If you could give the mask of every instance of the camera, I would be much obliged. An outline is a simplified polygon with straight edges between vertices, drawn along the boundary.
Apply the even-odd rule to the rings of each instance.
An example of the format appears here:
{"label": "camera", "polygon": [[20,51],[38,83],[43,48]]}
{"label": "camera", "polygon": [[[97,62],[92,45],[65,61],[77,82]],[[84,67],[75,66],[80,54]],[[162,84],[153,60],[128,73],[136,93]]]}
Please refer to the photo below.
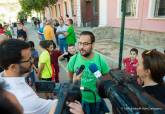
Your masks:
{"label": "camera", "polygon": [[58,93],[58,101],[55,112],[54,114],[71,114],[69,110],[69,107],[67,105],[68,102],[74,102],[76,100],[80,102],[81,102],[81,95],[80,86],[74,84],[68,83],[62,83],[60,84],[55,88],[54,93]]}
{"label": "camera", "polygon": [[113,78],[110,80],[101,81],[99,85],[98,86],[98,91],[99,95],[103,98],[108,98],[111,102],[114,114],[165,114],[165,109],[164,105],[149,95],[138,85],[137,86],[136,80],[135,78],[130,76],[123,71],[121,70],[111,70],[110,72],[110,76]]}
{"label": "camera", "polygon": [[[104,80],[98,79],[98,83],[99,82],[97,86],[98,92],[101,98],[108,98],[110,101],[112,105],[113,111],[114,114],[165,114],[165,105],[164,105],[151,96],[146,93],[136,82],[136,77],[132,77],[125,73],[124,71],[120,70],[111,70],[110,73],[111,79],[109,80]],[[68,83],[60,83],[56,84],[51,82],[49,84],[47,83],[49,90],[50,91],[56,94],[58,94],[58,102],[56,108],[56,110],[54,114],[71,114],[67,105],[67,102],[73,102],[76,100],[80,102],[81,102],[81,95],[80,86],[76,84]],[[41,88],[45,91],[47,89]],[[44,87],[46,86],[42,86],[40,87]]]}

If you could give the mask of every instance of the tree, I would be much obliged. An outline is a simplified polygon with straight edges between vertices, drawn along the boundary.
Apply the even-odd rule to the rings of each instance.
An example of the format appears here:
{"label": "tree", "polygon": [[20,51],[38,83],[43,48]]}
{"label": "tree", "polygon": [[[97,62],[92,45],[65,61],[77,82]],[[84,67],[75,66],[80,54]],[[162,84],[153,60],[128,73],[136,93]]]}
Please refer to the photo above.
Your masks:
{"label": "tree", "polygon": [[44,8],[50,6],[50,5],[54,5],[55,4],[57,0],[19,0],[21,6],[23,11],[27,13],[27,14],[31,14],[31,11],[34,10],[38,13],[40,13],[40,15],[43,11],[44,13]]}
{"label": "tree", "polygon": [[31,12],[34,6],[33,1],[34,0],[19,0],[20,6],[21,4],[22,11],[26,12],[27,14],[31,14]]}
{"label": "tree", "polygon": [[22,11],[20,11],[17,16],[17,19],[21,20],[25,20],[27,18],[28,14],[26,12]]}
{"label": "tree", "polygon": [[19,0],[21,6],[23,11],[27,12],[28,13],[32,11],[33,10],[35,10],[37,12],[43,11],[45,7],[48,7],[50,5],[54,5],[55,4],[57,0]]}

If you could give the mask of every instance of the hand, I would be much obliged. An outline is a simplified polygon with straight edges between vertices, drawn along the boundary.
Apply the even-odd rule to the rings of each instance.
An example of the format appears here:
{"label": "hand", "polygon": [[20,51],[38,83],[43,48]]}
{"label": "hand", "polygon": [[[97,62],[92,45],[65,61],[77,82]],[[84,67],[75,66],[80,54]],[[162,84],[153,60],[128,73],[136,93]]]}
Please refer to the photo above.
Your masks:
{"label": "hand", "polygon": [[71,108],[69,109],[71,113],[76,114],[84,114],[84,112],[80,103],[81,102],[76,101],[75,102],[71,102],[67,105]]}
{"label": "hand", "polygon": [[64,52],[63,56],[64,55],[68,55],[68,52]]}
{"label": "hand", "polygon": [[77,81],[80,81],[81,79],[82,73],[84,72],[82,72],[78,75],[74,74],[73,77],[73,83]]}

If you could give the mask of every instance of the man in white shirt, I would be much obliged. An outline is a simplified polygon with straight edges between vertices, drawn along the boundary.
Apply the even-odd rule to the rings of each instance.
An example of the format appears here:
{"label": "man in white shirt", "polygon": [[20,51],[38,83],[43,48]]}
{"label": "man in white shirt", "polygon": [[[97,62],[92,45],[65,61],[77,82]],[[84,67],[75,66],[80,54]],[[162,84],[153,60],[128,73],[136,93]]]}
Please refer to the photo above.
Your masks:
{"label": "man in white shirt", "polygon": [[[33,62],[31,55],[31,52],[29,44],[23,41],[15,39],[4,40],[0,45],[0,65],[4,70],[5,71],[0,74],[0,79],[5,81],[6,85],[6,87],[5,89],[15,95],[19,102],[23,108],[24,112],[24,114],[48,114],[50,111],[54,112],[57,102],[57,100],[46,100],[38,97],[36,93],[33,90],[25,81],[25,75],[31,71],[31,69]],[[74,113],[76,114],[78,112]]]}
{"label": "man in white shirt", "polygon": [[60,49],[60,50],[63,54],[66,50],[67,52],[66,36],[65,38],[64,32],[68,31],[67,30],[67,26],[64,24],[64,20],[62,19],[60,19],[60,24],[57,28],[56,32],[58,39],[57,37]]}

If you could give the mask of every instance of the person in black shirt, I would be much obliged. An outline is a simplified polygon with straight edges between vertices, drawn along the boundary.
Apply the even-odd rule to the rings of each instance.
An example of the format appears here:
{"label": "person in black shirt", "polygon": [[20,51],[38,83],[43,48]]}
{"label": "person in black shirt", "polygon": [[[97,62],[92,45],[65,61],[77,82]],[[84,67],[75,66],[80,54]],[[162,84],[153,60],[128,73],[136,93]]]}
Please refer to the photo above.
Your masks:
{"label": "person in black shirt", "polygon": [[156,50],[147,50],[142,53],[142,62],[138,65],[137,70],[137,74],[143,83],[143,88],[147,93],[155,98],[162,103],[165,104],[165,84],[163,82],[163,78],[165,74],[165,55],[162,53]]}
{"label": "person in black shirt", "polygon": [[67,59],[67,63],[73,55],[77,53],[76,49],[74,45],[69,45],[68,48],[68,52],[64,52],[64,54],[62,54],[59,58],[59,60]]}
{"label": "person in black shirt", "polygon": [[27,39],[27,31],[25,27],[24,28],[24,23],[23,22],[19,22],[17,26],[17,38],[20,39],[24,40],[25,42]]}

